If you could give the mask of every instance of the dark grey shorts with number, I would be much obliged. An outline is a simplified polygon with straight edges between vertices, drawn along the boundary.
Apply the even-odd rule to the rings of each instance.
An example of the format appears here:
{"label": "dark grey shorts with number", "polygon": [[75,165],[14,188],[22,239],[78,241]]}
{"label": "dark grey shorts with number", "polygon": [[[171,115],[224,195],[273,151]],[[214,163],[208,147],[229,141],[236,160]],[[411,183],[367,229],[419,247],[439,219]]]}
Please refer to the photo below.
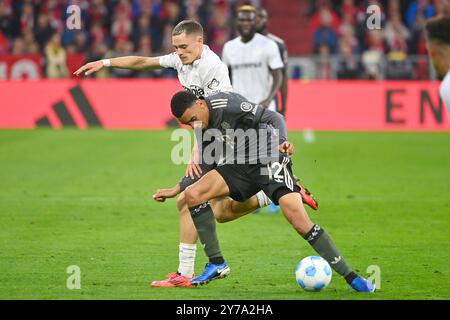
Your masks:
{"label": "dark grey shorts with number", "polygon": [[219,166],[215,168],[223,178],[227,184],[230,192],[229,196],[236,201],[242,202],[250,198],[261,190],[271,199],[273,203],[278,204],[278,199],[285,194],[293,192],[299,192],[300,188],[296,183],[292,170],[292,166],[291,157],[280,155],[278,162],[273,162],[267,165],[257,164],[227,164]]}

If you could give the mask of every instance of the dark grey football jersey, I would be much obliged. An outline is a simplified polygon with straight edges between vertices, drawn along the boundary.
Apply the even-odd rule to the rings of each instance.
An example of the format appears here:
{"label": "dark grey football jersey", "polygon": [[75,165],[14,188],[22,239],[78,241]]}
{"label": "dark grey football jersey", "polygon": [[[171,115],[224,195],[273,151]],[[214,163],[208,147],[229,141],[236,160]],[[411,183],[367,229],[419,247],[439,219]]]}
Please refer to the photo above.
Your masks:
{"label": "dark grey football jersey", "polygon": [[[209,150],[207,148],[215,149],[219,143],[223,148],[221,154],[214,153],[215,160],[217,164],[230,163],[257,163],[262,162],[261,158],[267,159],[267,158],[279,156],[270,154],[278,149],[279,144],[287,139],[287,134],[286,127],[283,116],[277,113],[264,108],[254,103],[250,102],[240,94],[232,92],[222,92],[205,98],[207,104],[210,112],[208,127],[203,132],[203,143],[199,144],[205,148],[203,155],[208,155]],[[215,141],[215,144],[209,145],[209,141]]]}

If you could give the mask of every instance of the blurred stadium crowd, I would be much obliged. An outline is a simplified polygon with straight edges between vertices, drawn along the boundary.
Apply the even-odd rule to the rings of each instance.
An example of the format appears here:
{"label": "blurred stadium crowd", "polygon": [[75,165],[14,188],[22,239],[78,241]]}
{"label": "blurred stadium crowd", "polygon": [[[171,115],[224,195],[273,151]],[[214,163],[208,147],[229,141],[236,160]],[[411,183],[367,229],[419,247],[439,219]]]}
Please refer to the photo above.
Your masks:
{"label": "blurred stadium crowd", "polygon": [[[256,6],[265,5],[269,0],[88,0],[0,0],[0,57],[10,55],[40,55],[45,76],[49,78],[66,78],[71,76],[66,60],[69,56],[82,55],[83,62],[106,58],[127,55],[153,56],[172,52],[171,33],[173,26],[183,19],[194,19],[200,21],[205,28],[206,42],[215,52],[220,53],[225,42],[235,37],[235,9],[245,3]],[[389,0],[385,1],[369,0],[283,0],[283,2],[304,1],[307,5],[307,12],[298,12],[298,20],[307,19],[308,29],[309,52],[302,53],[299,59],[292,59],[291,78],[305,77],[321,79],[429,79],[430,73],[424,40],[423,26],[426,19],[439,14],[450,14],[449,0]],[[95,77],[174,77],[176,73],[166,70],[134,73],[130,70],[104,69]],[[73,3],[81,8],[82,30],[67,30],[65,22],[67,18],[66,8]],[[381,30],[369,30],[366,25],[367,18],[366,9],[371,3],[381,7]],[[288,50],[292,43],[287,41]]]}

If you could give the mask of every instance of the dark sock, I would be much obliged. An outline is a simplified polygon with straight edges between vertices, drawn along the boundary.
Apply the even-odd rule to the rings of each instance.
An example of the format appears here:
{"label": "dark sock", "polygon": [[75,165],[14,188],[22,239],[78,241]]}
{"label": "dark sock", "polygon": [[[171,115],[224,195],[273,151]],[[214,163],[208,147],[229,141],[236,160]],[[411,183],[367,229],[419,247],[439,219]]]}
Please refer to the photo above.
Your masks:
{"label": "dark sock", "polygon": [[195,207],[189,208],[195,226],[206,255],[213,264],[212,259],[215,261],[223,261],[223,257],[221,252],[219,243],[216,231],[216,223],[214,215],[212,209],[208,203],[206,203]]}
{"label": "dark sock", "polygon": [[319,255],[326,260],[335,271],[345,278],[352,278],[352,269],[348,265],[340,254],[333,242],[324,229],[317,225],[314,225],[313,227],[304,237]]}
{"label": "dark sock", "polygon": [[209,258],[209,262],[211,262],[213,264],[221,264],[225,262],[222,256],[218,257],[212,258]]}
{"label": "dark sock", "polygon": [[351,273],[346,276],[345,277],[346,282],[349,284],[351,284],[351,283],[357,276],[358,275],[353,272],[349,272]]}

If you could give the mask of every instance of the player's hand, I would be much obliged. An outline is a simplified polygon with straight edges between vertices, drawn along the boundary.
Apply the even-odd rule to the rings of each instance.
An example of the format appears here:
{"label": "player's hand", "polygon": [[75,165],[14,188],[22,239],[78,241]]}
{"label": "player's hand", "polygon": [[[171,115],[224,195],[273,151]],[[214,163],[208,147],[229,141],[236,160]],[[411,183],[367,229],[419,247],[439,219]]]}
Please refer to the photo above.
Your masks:
{"label": "player's hand", "polygon": [[291,142],[287,141],[284,141],[279,147],[279,151],[283,153],[285,153],[289,155],[292,155],[294,152],[295,151],[294,146]]}
{"label": "player's hand", "polygon": [[153,194],[153,199],[159,202],[164,202],[167,198],[171,198],[175,197],[178,193],[178,190],[174,189],[176,188],[173,188],[169,189],[158,189],[154,195]]}
{"label": "player's hand", "polygon": [[191,179],[195,179],[195,177],[201,178],[202,170],[199,164],[193,163],[189,163],[186,170],[186,174],[185,175],[190,177]]}
{"label": "player's hand", "polygon": [[84,65],[74,72],[74,75],[78,76],[89,75],[93,73],[98,71],[103,68],[103,63],[100,59],[99,61],[96,61],[88,63]]}
{"label": "player's hand", "polygon": [[272,100],[269,100],[268,99],[261,101],[259,104],[260,106],[264,108],[268,108]]}
{"label": "player's hand", "polygon": [[198,147],[195,146],[192,151],[191,158],[188,165],[186,169],[185,176],[189,176],[191,179],[195,179],[196,175],[199,179],[200,178],[202,173],[202,170],[199,164],[199,154]]}

